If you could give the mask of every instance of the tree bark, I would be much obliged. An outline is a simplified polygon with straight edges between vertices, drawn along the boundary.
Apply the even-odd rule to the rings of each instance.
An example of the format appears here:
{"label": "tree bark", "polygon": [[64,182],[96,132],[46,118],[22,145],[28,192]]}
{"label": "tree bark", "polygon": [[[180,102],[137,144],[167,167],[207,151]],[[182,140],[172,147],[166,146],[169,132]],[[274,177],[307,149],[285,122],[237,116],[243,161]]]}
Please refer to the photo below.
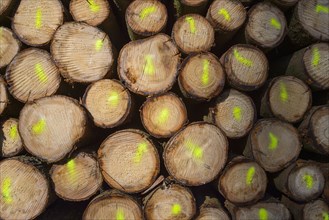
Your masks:
{"label": "tree bark", "polygon": [[19,51],[21,46],[21,42],[17,39],[15,34],[8,28],[4,27],[0,27],[0,45],[1,43],[0,52],[0,68],[3,68],[7,66],[13,59]]}
{"label": "tree bark", "polygon": [[3,157],[11,157],[16,155],[20,153],[23,149],[23,144],[20,135],[18,131],[18,120],[14,118],[10,118],[6,120],[1,124],[1,133],[0,137],[1,149],[0,155]]}

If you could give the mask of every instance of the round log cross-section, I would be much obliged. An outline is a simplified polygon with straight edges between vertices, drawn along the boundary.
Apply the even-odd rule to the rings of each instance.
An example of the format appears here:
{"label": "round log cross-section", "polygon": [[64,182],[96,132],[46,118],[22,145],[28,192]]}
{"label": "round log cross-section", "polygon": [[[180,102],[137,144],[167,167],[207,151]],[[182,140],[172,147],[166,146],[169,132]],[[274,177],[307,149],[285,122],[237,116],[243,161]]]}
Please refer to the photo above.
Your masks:
{"label": "round log cross-section", "polygon": [[20,49],[21,45],[20,41],[16,38],[15,34],[9,29],[5,27],[0,27],[0,46],[1,44],[0,51],[0,68],[7,66],[12,60],[16,55]]}
{"label": "round log cross-section", "polygon": [[0,154],[4,157],[10,157],[16,155],[23,150],[23,146],[22,141],[20,135],[18,131],[18,120],[13,118],[9,118],[9,119],[3,122],[0,128],[2,129],[3,137],[2,146],[0,146],[1,150]]}
{"label": "round log cross-section", "polygon": [[0,77],[0,115],[2,114],[7,106],[8,102],[8,96],[6,86],[6,84],[1,75]]}

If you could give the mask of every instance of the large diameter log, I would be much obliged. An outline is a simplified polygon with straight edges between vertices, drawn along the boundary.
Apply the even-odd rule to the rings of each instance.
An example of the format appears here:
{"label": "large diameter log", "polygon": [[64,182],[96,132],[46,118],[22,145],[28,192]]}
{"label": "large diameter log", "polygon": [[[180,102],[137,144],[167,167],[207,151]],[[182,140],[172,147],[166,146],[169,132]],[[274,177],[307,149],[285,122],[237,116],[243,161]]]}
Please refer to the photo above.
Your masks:
{"label": "large diameter log", "polygon": [[36,1],[32,3],[28,0],[21,0],[12,22],[12,28],[19,38],[22,41],[26,44],[32,46],[41,46],[49,43],[53,36],[56,30],[63,22],[63,7],[61,1],[57,0],[49,1]]}
{"label": "large diameter log", "polygon": [[26,104],[21,111],[19,119],[19,130],[26,150],[32,154],[40,158],[49,163],[58,161],[66,156],[73,149],[75,145],[82,137],[84,135],[87,117],[84,109],[80,106],[76,100],[65,96],[52,96],[39,99],[31,103]]}
{"label": "large diameter log", "polygon": [[142,40],[138,40],[128,43],[121,49],[118,60],[118,70],[117,70],[119,77],[124,83],[129,90],[135,93],[146,96],[158,94],[165,92],[171,89],[176,79],[178,66],[180,62],[180,54],[175,44],[171,41],[170,37],[164,34],[159,34]]}
{"label": "large diameter log", "polygon": [[149,220],[156,220],[160,219],[165,220],[187,220],[192,219],[196,212],[196,205],[194,196],[188,188],[181,186],[177,184],[171,184],[167,186],[163,186],[159,187],[146,197],[144,203],[145,203],[144,208],[144,216]]}
{"label": "large diameter log", "polygon": [[230,220],[230,218],[228,214],[221,205],[219,201],[215,198],[206,197],[204,202],[201,206],[200,209],[199,214],[196,219],[197,220],[210,220],[215,219],[226,220]]}
{"label": "large diameter log", "polygon": [[0,178],[1,193],[0,202],[0,219],[33,219],[40,215],[47,206],[49,199],[50,189],[49,184],[44,174],[37,169],[33,164],[34,159],[25,157],[17,157],[0,161],[0,169],[1,173]]}
{"label": "large diameter log", "polygon": [[6,80],[8,85],[8,89],[12,96],[16,99],[23,103],[33,101],[40,98],[53,95],[58,89],[61,81],[60,73],[50,55],[47,51],[35,48],[30,48],[25,50],[24,50],[17,54],[6,70]]}
{"label": "large diameter log", "polygon": [[179,69],[179,74],[178,81],[180,89],[185,97],[188,98],[194,99],[198,101],[208,101],[218,95],[222,90],[224,86],[225,82],[225,73],[223,68],[218,59],[214,54],[207,52],[200,52],[202,53],[193,54],[189,55],[183,62]]}
{"label": "large diameter log", "polygon": [[313,161],[315,165],[319,167],[322,172],[325,179],[325,183],[323,192],[322,196],[328,203],[329,201],[329,174],[328,176],[329,170],[329,163],[323,163],[315,162]]}
{"label": "large diameter log", "polygon": [[113,188],[129,193],[136,193],[141,192],[149,188],[155,182],[160,170],[160,159],[156,147],[143,131],[129,129],[127,130],[122,130],[110,135],[101,145],[98,151],[98,159],[104,180]]}
{"label": "large diameter log", "polygon": [[82,103],[90,113],[91,117],[94,122],[96,126],[103,128],[112,128],[120,125],[124,123],[127,119],[131,112],[131,108],[132,104],[131,96],[128,90],[119,82],[116,80],[104,79],[93,83],[88,86],[82,99]]}
{"label": "large diameter log", "polygon": [[328,25],[329,27],[328,11],[329,3],[328,1],[308,0],[300,0],[295,8],[294,13],[289,25],[289,30],[288,35],[292,43],[296,45],[299,48],[304,47],[312,43],[319,41],[329,41],[329,32]]}
{"label": "large diameter log", "polygon": [[301,121],[306,113],[312,105],[312,94],[310,89],[304,82],[297,78],[292,76],[283,76],[281,77],[277,77],[271,80],[264,95],[263,95],[261,103],[260,115],[263,117],[272,117],[274,116],[280,119],[291,123],[295,123]]}
{"label": "large diameter log", "polygon": [[68,22],[58,28],[51,44],[51,53],[63,77],[69,81],[75,82],[88,83],[102,79],[110,72],[114,61],[112,44],[107,34],[97,28],[84,23]]}
{"label": "large diameter log", "polygon": [[229,89],[219,96],[214,107],[209,109],[209,113],[208,118],[211,122],[218,126],[229,138],[239,138],[244,136],[248,134],[256,120],[256,111],[254,103],[250,97],[238,91],[233,89]]}
{"label": "large diameter log", "polygon": [[243,44],[238,44],[233,46],[227,51],[223,54],[220,60],[225,70],[227,77],[228,81],[233,88],[244,91],[250,91],[255,90],[261,87],[265,82],[268,76],[269,65],[267,59],[265,55],[262,51],[255,47],[251,45]]}
{"label": "large diameter log", "polygon": [[172,38],[177,46],[181,52],[185,54],[189,54],[195,52],[209,51],[214,44],[215,37],[214,33],[214,29],[207,19],[197,14],[189,14],[179,18],[174,24],[172,31]]}
{"label": "large diameter log", "polygon": [[227,160],[228,152],[228,142],[226,137],[219,128],[214,125],[204,122],[196,122],[189,125],[174,136],[166,144],[163,155],[165,165],[170,175],[179,182],[185,185],[193,186],[197,186],[205,184],[215,179],[223,168]]}
{"label": "large diameter log", "polygon": [[54,184],[54,189],[57,195],[65,200],[72,201],[80,201],[89,199],[93,195],[99,190],[101,186],[103,181],[100,169],[96,158],[92,154],[81,152],[75,156],[71,158],[64,164],[54,164],[50,171],[50,176]]}
{"label": "large diameter log", "polygon": [[0,78],[0,116],[3,113],[8,104],[8,96],[6,86],[6,84],[1,75]]}
{"label": "large diameter log", "polygon": [[205,14],[209,0],[173,0],[173,2],[174,8],[176,12],[176,17],[179,17],[188,14],[193,13],[197,13],[203,15]]}
{"label": "large diameter log", "polygon": [[301,150],[301,142],[296,128],[289,124],[275,119],[263,119],[258,121],[252,129],[249,135],[247,145],[244,152],[244,155],[254,158],[266,171],[271,172],[276,172],[281,170],[285,168],[295,161],[298,157]]}
{"label": "large diameter log", "polygon": [[82,219],[85,220],[113,219],[119,220],[123,220],[127,219],[128,220],[132,219],[137,220],[143,220],[143,216],[141,206],[131,197],[122,193],[113,190],[111,191],[106,191],[94,198],[88,205],[88,206],[84,212]]}
{"label": "large diameter log", "polygon": [[131,40],[134,40],[151,36],[161,32],[166,28],[167,21],[168,19],[167,10],[164,4],[159,1],[155,0],[134,0],[129,6],[126,11],[125,17],[128,31]]}
{"label": "large diameter log", "polygon": [[23,144],[20,135],[18,131],[18,120],[13,118],[9,118],[1,124],[1,128],[2,132],[0,137],[1,149],[0,156],[5,157],[11,157],[16,155],[22,151],[23,149]]}
{"label": "large diameter log", "polygon": [[142,106],[140,110],[140,115],[142,123],[145,129],[153,136],[159,138],[167,138],[173,135],[182,128],[187,121],[187,111],[184,103],[178,96],[173,93],[167,93],[162,95],[149,98]]}
{"label": "large diameter log", "polygon": [[0,68],[2,68],[8,65],[16,55],[19,51],[21,46],[21,42],[17,39],[14,33],[9,29],[5,27],[0,27],[0,46],[1,44],[0,51]]}

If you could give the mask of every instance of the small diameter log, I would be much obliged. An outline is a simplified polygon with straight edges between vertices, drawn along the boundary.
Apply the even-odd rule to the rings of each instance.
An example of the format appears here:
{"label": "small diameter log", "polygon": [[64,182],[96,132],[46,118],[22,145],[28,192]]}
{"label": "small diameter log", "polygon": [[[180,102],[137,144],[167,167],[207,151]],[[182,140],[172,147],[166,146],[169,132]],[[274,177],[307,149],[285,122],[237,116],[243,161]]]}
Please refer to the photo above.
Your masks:
{"label": "small diameter log", "polygon": [[296,6],[294,12],[293,16],[290,22],[289,27],[288,35],[291,41],[295,46],[299,48],[304,47],[312,43],[319,41],[329,41],[329,28],[328,30],[329,22],[328,15],[329,3],[328,1],[308,0],[300,0]]}
{"label": "small diameter log", "polygon": [[0,5],[0,15],[2,15],[6,10],[9,6],[12,1],[13,0],[1,0]]}
{"label": "small diameter log", "polygon": [[0,27],[0,46],[1,44],[0,51],[0,68],[2,68],[8,65],[16,55],[20,49],[21,45],[21,43],[16,37],[14,33],[9,29],[5,27]]}
{"label": "small diameter log", "polygon": [[268,172],[276,172],[281,170],[288,166],[295,161],[298,157],[301,150],[301,144],[298,133],[296,128],[289,124],[276,119],[262,119],[257,122],[254,126],[249,135],[248,141],[244,153],[245,156],[252,157]]}
{"label": "small diameter log", "polygon": [[311,108],[298,128],[303,142],[303,147],[308,150],[321,154],[329,155],[329,106],[315,106]]}
{"label": "small diameter log", "polygon": [[270,0],[273,4],[277,5],[281,10],[285,11],[290,8],[294,6],[298,3],[298,0]]}
{"label": "small diameter log", "polygon": [[8,102],[8,96],[6,86],[6,84],[1,75],[0,77],[0,115],[2,114],[7,106]]}
{"label": "small diameter log", "polygon": [[128,31],[131,40],[139,39],[151,36],[163,31],[165,29],[168,19],[167,10],[164,4],[159,1],[155,0],[134,0],[129,6],[126,11],[125,17]]}
{"label": "small diameter log", "polygon": [[179,18],[174,24],[172,31],[172,38],[177,46],[181,52],[185,54],[189,54],[195,52],[209,51],[214,44],[215,37],[214,34],[214,29],[210,23],[203,17],[197,14],[189,14]]}
{"label": "small diameter log", "polygon": [[60,73],[50,55],[47,51],[35,48],[31,48],[24,50],[17,54],[6,70],[6,80],[8,85],[8,89],[12,96],[18,100],[23,103],[32,101],[46,96],[50,96],[54,94],[58,89],[61,81]]}
{"label": "small diameter log", "polygon": [[49,1],[38,1],[32,2],[28,0],[21,0],[18,8],[14,16],[12,23],[12,28],[19,38],[22,41],[26,44],[32,46],[41,46],[47,44],[52,39],[55,32],[58,27],[63,24],[63,7],[61,1],[57,0]]}
{"label": "small diameter log", "polygon": [[71,158],[64,164],[53,165],[50,171],[50,176],[54,184],[54,189],[57,195],[65,200],[72,201],[80,201],[89,199],[93,195],[99,190],[101,186],[103,181],[100,169],[96,158],[91,154],[81,152],[75,156],[76,157]]}
{"label": "small diameter log", "polygon": [[256,121],[256,111],[254,103],[250,97],[238,91],[233,89],[229,89],[219,96],[217,100],[214,108],[210,108],[208,117],[212,123],[216,125],[225,133],[227,137],[232,138],[239,138],[245,136],[251,129],[253,125]]}
{"label": "small diameter log", "polygon": [[142,40],[138,40],[128,43],[121,49],[118,60],[118,70],[117,70],[119,77],[130,91],[138,94],[147,96],[162,93],[170,90],[176,79],[178,66],[180,62],[180,54],[175,44],[171,41],[170,37],[164,34],[159,34]]}
{"label": "small diameter log", "polygon": [[110,71],[114,61],[112,45],[108,35],[99,29],[84,23],[68,22],[58,28],[54,36],[51,46],[51,53],[63,77],[72,82],[90,83],[104,78]]}
{"label": "small diameter log", "polygon": [[105,79],[95,82],[88,86],[83,97],[82,102],[83,104],[89,112],[96,126],[103,128],[112,128],[123,124],[126,120],[131,111],[132,100],[129,92],[120,82],[116,80]]}
{"label": "small diameter log", "polygon": [[196,206],[195,199],[193,195],[189,189],[184,187],[177,184],[171,184],[168,186],[163,186],[159,187],[150,194],[146,199],[144,209],[144,216],[149,220],[156,220],[160,219],[165,220],[172,220],[170,219],[179,220],[187,220],[192,219],[196,212]]}
{"label": "small diameter log", "polygon": [[106,191],[94,198],[89,204],[85,211],[84,211],[82,219],[84,220],[88,220],[92,219],[96,220],[101,219],[111,219],[122,220],[126,219],[128,220],[132,219],[137,220],[143,220],[142,208],[133,198],[129,196],[119,192],[113,190],[111,191]]}
{"label": "small diameter log", "polygon": [[23,150],[23,146],[22,141],[20,135],[18,131],[18,120],[13,118],[10,118],[3,122],[1,126],[2,133],[3,137],[1,137],[1,143],[2,143],[0,156],[1,155],[4,157],[11,157],[16,155],[22,151]]}
{"label": "small diameter log", "polygon": [[162,95],[149,98],[142,106],[140,110],[140,115],[142,123],[145,129],[153,136],[159,138],[167,138],[173,135],[182,128],[187,121],[187,111],[184,103],[178,96],[173,93],[167,93]]}
{"label": "small diameter log", "polygon": [[98,158],[104,180],[112,187],[128,193],[136,193],[141,192],[149,188],[155,182],[160,170],[160,159],[156,147],[147,136],[146,134],[139,130],[127,129],[129,130],[122,130],[110,135],[101,145],[98,151]]}
{"label": "small diameter log", "polygon": [[292,57],[289,62],[286,72],[287,75],[292,75],[302,80],[314,89],[319,90],[324,90],[329,89],[329,43],[318,43],[302,49],[294,53]]}
{"label": "small diameter log", "polygon": [[204,15],[207,9],[207,7],[209,0],[173,0],[174,10],[175,8],[176,13],[176,17],[178,17],[191,13],[195,13],[199,14]]}
{"label": "small diameter log", "polygon": [[43,173],[38,170],[33,164],[26,160],[25,156],[13,158],[0,161],[0,168],[1,172],[0,179],[1,192],[0,207],[0,219],[33,219],[40,215],[47,205],[49,200],[50,188],[47,180]]}
{"label": "small diameter log", "polygon": [[219,201],[215,198],[206,197],[206,198],[203,204],[201,205],[198,217],[197,216],[196,220],[210,220],[214,219],[223,220],[230,220],[230,217],[221,205]]}
{"label": "small diameter log", "polygon": [[280,119],[291,123],[295,123],[301,120],[312,105],[312,94],[310,89],[304,82],[297,78],[292,76],[283,76],[272,79],[263,97],[261,102],[260,115],[263,117],[272,117],[274,116]]}
{"label": "small diameter log", "polygon": [[19,131],[26,149],[27,151],[49,163],[56,162],[63,158],[73,149],[75,145],[82,137],[84,135],[87,117],[85,112],[75,99],[64,96],[52,96],[39,99],[31,103],[26,104],[21,111],[19,119]]}
{"label": "small diameter log", "polygon": [[218,95],[222,90],[224,86],[225,82],[225,73],[223,68],[217,57],[213,54],[208,52],[200,52],[202,53],[193,54],[189,55],[183,62],[179,70],[179,75],[178,80],[180,89],[185,97],[193,99],[200,101],[208,101]]}
{"label": "small diameter log", "polygon": [[267,59],[265,55],[262,51],[255,47],[251,45],[243,44],[238,44],[233,46],[227,51],[223,54],[220,60],[224,68],[229,82],[232,87],[244,91],[252,91],[257,89],[261,87],[265,82],[268,76],[269,65]]}
{"label": "small diameter log", "polygon": [[216,44],[216,48],[219,48],[223,46],[230,40],[231,40],[234,35],[242,26],[247,18],[247,14],[246,10],[242,4],[239,0],[215,0],[210,6],[208,10],[206,18],[214,28],[215,32]]}
{"label": "small diameter log", "polygon": [[248,44],[253,44],[257,46],[262,48],[263,50],[268,51],[279,45],[283,41],[287,31],[286,19],[282,11],[274,5],[269,2],[261,2],[252,7],[248,12],[248,21],[245,30],[245,39]]}
{"label": "small diameter log", "polygon": [[226,137],[219,128],[214,125],[204,122],[196,122],[189,125],[174,136],[168,141],[165,147],[163,155],[165,166],[169,174],[182,184],[190,186],[197,186],[205,184],[215,179],[223,168],[227,160],[228,152],[228,142]]}

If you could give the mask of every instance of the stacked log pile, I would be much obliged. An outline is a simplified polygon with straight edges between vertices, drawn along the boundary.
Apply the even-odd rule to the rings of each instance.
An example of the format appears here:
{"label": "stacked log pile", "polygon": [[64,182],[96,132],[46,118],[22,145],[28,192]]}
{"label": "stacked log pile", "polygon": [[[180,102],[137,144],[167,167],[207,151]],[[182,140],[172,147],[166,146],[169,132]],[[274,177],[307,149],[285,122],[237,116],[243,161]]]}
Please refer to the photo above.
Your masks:
{"label": "stacked log pile", "polygon": [[269,220],[276,219],[329,220],[329,0],[273,0],[265,1],[243,0],[49,0],[0,0],[0,219],[94,219],[137,220],[204,219]]}

